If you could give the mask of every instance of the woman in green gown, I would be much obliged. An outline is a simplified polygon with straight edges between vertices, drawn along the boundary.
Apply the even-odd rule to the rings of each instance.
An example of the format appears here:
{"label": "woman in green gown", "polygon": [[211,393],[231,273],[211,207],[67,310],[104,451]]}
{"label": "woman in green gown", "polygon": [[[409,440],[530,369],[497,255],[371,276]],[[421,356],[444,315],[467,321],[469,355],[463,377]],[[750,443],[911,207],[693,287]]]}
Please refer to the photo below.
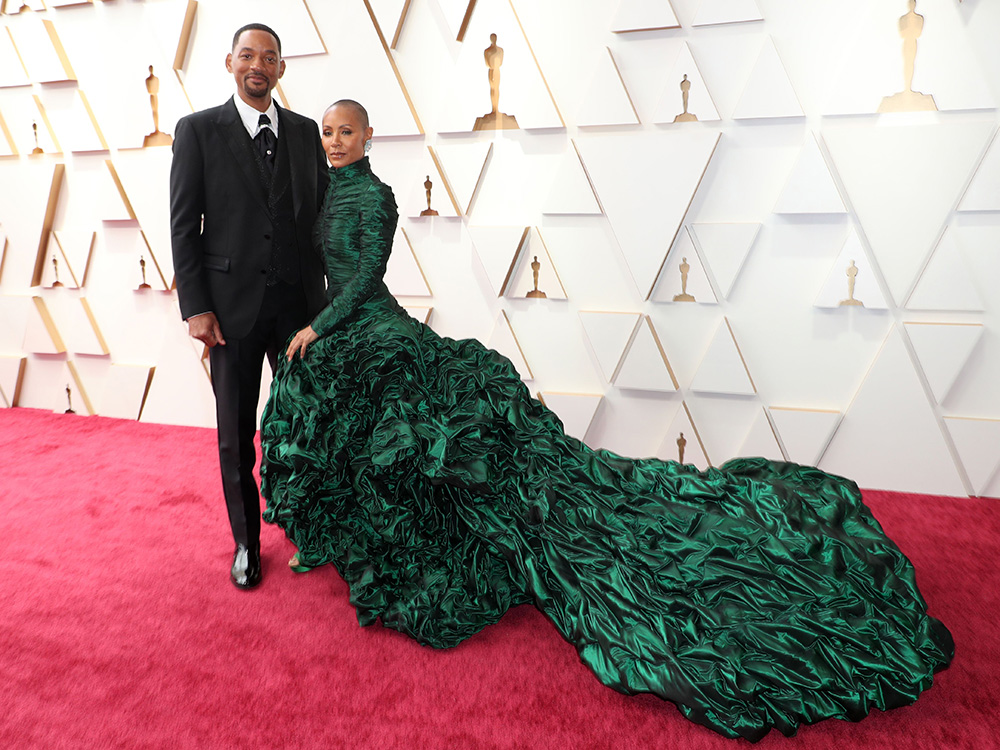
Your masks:
{"label": "woman in green gown", "polygon": [[953,656],[953,640],[944,625],[928,615],[911,565],[866,508],[855,483],[808,466],[743,458],[703,472],[671,461],[624,458],[566,435],[558,418],[531,396],[510,362],[475,340],[448,340],[406,314],[382,282],[398,216],[391,190],[372,173],[364,146],[372,134],[363,107],[349,100],[332,106],[323,118],[323,142],[332,166],[324,208],[316,229],[326,261],[329,305],[293,339],[275,378],[262,424],[264,520],[280,525],[299,551],[291,563],[300,570],[332,562],[348,584],[360,624],[382,623],[437,648],[454,646],[523,602],[540,608],[604,684],[625,693],[650,692],[675,703],[685,716],[729,737],[762,738],[772,727],[791,735],[799,725],[831,717],[859,720],[871,710],[911,704]]}

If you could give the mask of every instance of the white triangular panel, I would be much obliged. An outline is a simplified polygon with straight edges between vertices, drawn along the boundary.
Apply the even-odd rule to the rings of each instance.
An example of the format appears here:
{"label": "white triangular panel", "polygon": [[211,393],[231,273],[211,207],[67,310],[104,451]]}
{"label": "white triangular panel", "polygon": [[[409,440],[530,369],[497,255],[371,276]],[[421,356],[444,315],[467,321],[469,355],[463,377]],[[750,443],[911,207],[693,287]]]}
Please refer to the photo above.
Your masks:
{"label": "white triangular panel", "polygon": [[1000,138],[994,137],[992,143],[983,160],[980,164],[959,206],[959,211],[1000,211]]}
{"label": "white triangular panel", "polygon": [[43,299],[39,297],[33,297],[34,304],[29,308],[27,325],[25,331],[23,346],[26,352],[38,354],[51,354],[64,353],[66,349],[65,340],[56,327],[55,321]]}
{"label": "white triangular panel", "polygon": [[813,466],[819,461],[841,417],[840,412],[828,410],[802,408],[770,407],[769,411],[789,461],[799,464]]}
{"label": "white triangular panel", "polygon": [[805,115],[772,40],[769,36],[761,50],[732,116],[736,119],[799,117]]}
{"label": "white triangular panel", "polygon": [[565,151],[555,170],[555,176],[547,198],[542,207],[543,214],[564,214],[597,215],[603,213],[579,157],[575,144],[571,148]]}
{"label": "white triangular panel", "polygon": [[12,42],[11,36],[6,33],[0,33],[0,88],[30,85],[30,81]]}
{"label": "white triangular panel", "polygon": [[[853,307],[840,304],[852,299],[861,302],[866,309],[887,309],[887,304],[856,230],[852,227],[843,247],[827,276],[825,283],[815,301],[815,307],[830,308]],[[851,277],[849,273],[853,274],[855,284],[852,295],[849,285]]]}
{"label": "white triangular panel", "polygon": [[434,307],[432,307],[405,305],[401,305],[410,316],[420,322],[426,325],[429,324],[430,317]]}
{"label": "white triangular panel", "polygon": [[676,117],[683,113],[683,94],[681,86],[685,76],[690,84],[687,112],[697,117],[698,121],[712,121],[719,120],[720,116],[702,75],[687,44],[683,43],[672,67],[664,79],[666,83],[653,113],[653,123],[673,123]]}
{"label": "white triangular panel", "polygon": [[654,289],[650,299],[657,302],[666,302],[691,303],[689,299],[679,300],[675,298],[684,294],[694,297],[694,302],[716,305],[718,301],[688,229],[683,229],[664,263],[659,280]]}
{"label": "white triangular panel", "polygon": [[516,226],[507,226],[503,227],[469,227],[469,233],[490,283],[491,287],[497,296],[501,296],[512,278],[520,249],[527,241],[530,227]]}
{"label": "white triangular panel", "polygon": [[964,367],[974,349],[983,335],[984,328],[983,324],[915,323],[905,323],[904,325],[918,359],[937,402],[942,403]]}
{"label": "white triangular panel", "polygon": [[941,431],[900,335],[891,330],[877,358],[846,412],[819,465],[823,470],[855,480],[863,488],[945,495],[962,495],[965,489]]}
{"label": "white triangular panel", "polygon": [[486,345],[508,358],[513,364],[523,381],[532,381],[534,376],[525,358],[505,311],[501,311],[495,322],[493,331]]}
{"label": "white triangular panel", "polygon": [[644,322],[640,324],[617,373],[613,382],[619,388],[669,392],[677,391],[678,385],[665,352],[648,316],[644,316]]}
{"label": "white triangular panel", "polygon": [[[67,271],[70,278],[65,278],[63,282],[74,282],[68,286],[81,286],[85,284],[86,276],[96,241],[96,231],[88,229],[61,229],[53,231],[53,237],[61,255],[61,261],[65,262]],[[55,246],[50,241],[50,250]]]}
{"label": "white triangular panel", "polygon": [[753,395],[756,391],[752,379],[745,365],[734,335],[725,317],[717,330],[691,383],[691,389],[696,391],[745,395]]}
{"label": "white triangular panel", "polygon": [[441,10],[444,19],[453,39],[457,39],[467,15],[475,8],[476,0],[436,0]]}
{"label": "white triangular panel", "polygon": [[29,76],[33,83],[63,82],[76,80],[74,72],[66,68],[55,45],[53,34],[59,35],[52,21],[32,13],[18,19],[18,24],[11,24],[8,28],[20,57]]}
{"label": "white triangular panel", "polygon": [[699,128],[678,130],[668,139],[657,133],[584,137],[576,139],[580,153],[640,293],[647,299],[659,274],[667,248],[671,246],[718,143],[721,135]]}
{"label": "white triangular panel", "polygon": [[814,136],[810,134],[790,174],[783,190],[774,208],[774,213],[785,214],[832,214],[845,213],[846,209]]}
{"label": "white triangular panel", "polygon": [[26,368],[27,358],[22,356],[12,356],[0,355],[0,406],[7,408],[15,406],[15,399]]}
{"label": "white triangular panel", "polygon": [[439,144],[435,146],[435,152],[438,156],[453,194],[458,202],[463,213],[468,213],[477,189],[487,169],[488,162],[494,146],[491,141],[477,141],[469,143],[449,144]]}
{"label": "white triangular panel", "polygon": [[[164,206],[170,206],[169,187],[169,177],[172,160],[171,149],[162,148],[118,152],[114,167],[142,230],[142,235],[134,257],[131,262],[137,267],[140,253],[145,256],[148,283],[156,288],[171,287],[174,278],[173,261],[170,242],[171,235],[169,211],[164,211]],[[151,262],[150,252],[155,256],[155,264]]]}
{"label": "white triangular panel", "polygon": [[[984,148],[986,140],[992,134],[993,124],[972,122],[953,123],[941,121],[934,124],[862,128],[850,127],[825,128],[823,136],[880,269],[894,300],[901,302],[906,299],[919,271],[923,267]],[[933,189],[928,189],[928,179],[933,179]]]}
{"label": "white triangular panel", "polygon": [[972,490],[975,495],[984,495],[991,479],[1000,467],[1000,420],[996,419],[949,417],[945,417],[944,420],[972,486]]}
{"label": "white triangular panel", "polygon": [[563,423],[565,433],[580,440],[585,440],[586,434],[603,398],[601,394],[581,394],[550,392],[543,392],[539,395],[545,406],[557,415]]}
{"label": "white triangular panel", "polygon": [[391,252],[383,280],[391,293],[396,296],[433,296],[404,230],[400,227],[397,227]]}
{"label": "white triangular panel", "polygon": [[79,298],[68,306],[69,320],[67,334],[68,350],[76,354],[84,354],[98,356],[108,355],[110,351],[88,302],[85,298]]}
{"label": "white triangular panel", "polygon": [[[655,455],[664,460],[680,462],[686,465],[693,465],[702,470],[706,470],[712,465],[698,431],[693,422],[686,404],[682,404],[682,408],[678,409],[669,427],[661,445]],[[681,461],[681,450],[683,446],[683,461]]]}
{"label": "white triangular panel", "polygon": [[383,36],[387,44],[392,45],[395,38],[403,23],[410,4],[411,0],[369,0],[371,7]]}
{"label": "white triangular panel", "polygon": [[701,26],[764,20],[754,0],[702,0],[692,22],[692,26]]}
{"label": "white triangular panel", "polygon": [[97,413],[103,416],[135,420],[139,419],[155,368],[142,365],[113,364],[108,371],[97,407]]}
{"label": "white triangular panel", "polygon": [[42,102],[50,123],[63,150],[74,152],[91,152],[108,150],[108,145],[96,122],[88,112],[82,92],[78,89],[56,88],[46,90],[43,95]]}
{"label": "white triangular panel", "polygon": [[662,29],[680,28],[680,24],[674,12],[669,0],[621,0],[611,26],[611,31],[617,33]]}
{"label": "white triangular panel", "polygon": [[983,301],[974,283],[968,266],[953,238],[953,231],[947,230],[931,257],[906,305],[909,310],[983,311]]}
{"label": "white triangular panel", "polygon": [[599,54],[595,69],[582,104],[577,114],[576,121],[578,126],[630,125],[639,123],[639,119],[616,62],[610,48],[606,48],[607,54]]}
{"label": "white triangular panel", "polygon": [[505,297],[525,299],[535,288],[533,262],[538,262],[538,290],[546,295],[545,299],[565,300],[567,296],[556,267],[537,228],[534,232],[530,232],[516,257],[510,279],[503,292]]}
{"label": "white triangular panel", "polygon": [[637,313],[598,312],[580,311],[579,316],[605,379],[610,383],[614,377],[626,347],[642,317]]}
{"label": "white triangular panel", "polygon": [[778,443],[772,426],[768,419],[767,414],[762,409],[753,423],[737,455],[741,457],[762,457],[772,460],[779,461],[786,460]]}
{"label": "white triangular panel", "polygon": [[690,228],[699,249],[716,281],[723,296],[728,297],[741,270],[760,229],[760,223],[720,223],[716,224],[692,224]]}

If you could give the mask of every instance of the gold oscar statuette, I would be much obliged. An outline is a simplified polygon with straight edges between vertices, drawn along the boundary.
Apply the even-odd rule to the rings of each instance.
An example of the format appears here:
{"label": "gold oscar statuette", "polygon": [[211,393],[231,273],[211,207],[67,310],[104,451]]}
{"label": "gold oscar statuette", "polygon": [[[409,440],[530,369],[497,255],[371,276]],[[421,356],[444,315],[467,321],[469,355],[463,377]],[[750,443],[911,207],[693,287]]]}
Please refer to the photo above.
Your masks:
{"label": "gold oscar statuette", "polygon": [[35,145],[31,153],[34,154],[43,154],[44,152],[42,148],[40,147],[38,139],[38,130],[37,123],[33,120],[32,125],[34,140]]}
{"label": "gold oscar statuette", "polygon": [[67,408],[64,413],[67,414],[74,414],[77,413],[73,410],[72,405],[71,389],[68,383],[65,389],[67,400]]}
{"label": "gold oscar statuette", "polygon": [[675,117],[673,122],[693,122],[698,120],[697,116],[688,112],[689,95],[691,84],[686,73],[683,78],[680,84],[682,95],[683,112]]}
{"label": "gold oscar statuette", "polygon": [[52,256],[52,262],[55,279],[51,286],[53,288],[57,288],[65,286],[59,279],[58,272],[58,263],[57,259],[55,255]]}
{"label": "gold oscar statuette", "polygon": [[538,289],[539,273],[541,264],[538,260],[537,256],[534,256],[531,266],[532,269],[534,288],[526,294],[526,298],[538,298],[543,299],[547,297],[546,294]]}
{"label": "gold oscar statuette", "polygon": [[848,278],[848,298],[840,301],[838,306],[864,306],[863,302],[854,298],[855,284],[857,275],[859,271],[852,258],[849,266],[846,270],[846,274]]}
{"label": "gold oscar statuette", "polygon": [[916,12],[916,0],[908,0],[909,10],[899,20],[899,33],[903,41],[903,70],[904,86],[903,90],[893,95],[884,97],[878,109],[879,113],[914,111],[937,111],[937,106],[932,95],[914,91],[912,87],[917,49],[917,40],[922,34],[924,17]]}
{"label": "gold oscar statuette", "polygon": [[148,284],[146,278],[146,262],[143,256],[140,256],[139,264],[140,266],[142,283],[138,286],[138,290],[142,290],[151,289],[151,285]]}
{"label": "gold oscar statuette", "polygon": [[684,454],[687,441],[684,437],[683,432],[681,432],[676,442],[678,449],[678,463],[683,464],[684,460]]}
{"label": "gold oscar statuette", "polygon": [[159,130],[159,110],[158,103],[159,79],[153,74],[153,66],[149,65],[149,74],[145,81],[147,91],[149,96],[154,128],[152,132],[144,137],[143,147],[165,146],[172,144],[172,136]]}
{"label": "gold oscar statuette", "polygon": [[684,302],[692,302],[696,301],[694,296],[688,294],[686,289],[690,267],[687,261],[686,257],[682,257],[682,262],[679,266],[679,270],[681,275],[681,283],[682,289],[681,293],[673,296],[673,301]]}
{"label": "gold oscar statuette", "polygon": [[494,32],[490,36],[491,44],[483,51],[488,71],[488,76],[492,109],[488,114],[477,118],[472,131],[510,129],[519,129],[516,118],[499,111],[500,70],[503,60],[503,49],[496,44],[497,36]]}
{"label": "gold oscar statuette", "polygon": [[431,208],[431,193],[433,184],[428,175],[427,176],[424,185],[426,196],[427,208],[420,213],[420,216],[435,216],[439,215],[437,211]]}

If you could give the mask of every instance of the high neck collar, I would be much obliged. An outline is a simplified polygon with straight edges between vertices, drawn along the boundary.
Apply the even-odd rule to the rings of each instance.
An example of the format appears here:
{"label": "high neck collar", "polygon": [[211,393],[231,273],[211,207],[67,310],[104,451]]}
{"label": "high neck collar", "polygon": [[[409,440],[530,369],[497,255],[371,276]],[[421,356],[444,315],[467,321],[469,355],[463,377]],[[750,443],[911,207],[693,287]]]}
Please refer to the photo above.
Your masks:
{"label": "high neck collar", "polygon": [[332,180],[339,181],[352,178],[362,174],[366,174],[371,172],[368,156],[365,156],[357,161],[339,168],[330,168],[329,172]]}

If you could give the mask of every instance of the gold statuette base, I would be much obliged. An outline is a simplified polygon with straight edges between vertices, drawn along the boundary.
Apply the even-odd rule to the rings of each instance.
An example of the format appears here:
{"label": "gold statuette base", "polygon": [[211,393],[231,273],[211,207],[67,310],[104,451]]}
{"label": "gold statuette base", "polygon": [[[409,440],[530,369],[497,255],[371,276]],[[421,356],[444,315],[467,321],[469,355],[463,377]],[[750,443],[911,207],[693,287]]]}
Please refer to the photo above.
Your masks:
{"label": "gold statuette base", "polygon": [[543,299],[547,298],[546,294],[539,290],[535,289],[530,291],[526,294],[526,298],[536,298]]}
{"label": "gold statuette base", "polygon": [[695,297],[689,294],[684,293],[673,296],[673,301],[678,302],[696,302]]}
{"label": "gold statuette base", "polygon": [[839,302],[839,306],[857,306],[864,307],[864,303],[859,300],[853,299],[842,300]]}
{"label": "gold statuette base", "polygon": [[694,122],[698,121],[697,116],[691,113],[683,113],[676,116],[673,121],[674,123],[683,122]]}
{"label": "gold statuette base", "polygon": [[138,291],[142,291],[153,288],[147,283],[141,283],[137,288]]}
{"label": "gold statuette base", "polygon": [[421,211],[419,215],[422,216],[437,216],[440,214],[436,210],[430,209],[426,209]]}
{"label": "gold statuette base", "polygon": [[173,141],[171,135],[160,131],[156,131],[149,134],[144,137],[143,147],[167,146],[172,145]]}
{"label": "gold statuette base", "polygon": [[519,129],[516,118],[501,112],[494,113],[492,112],[477,118],[472,131],[498,130],[505,129]]}
{"label": "gold statuette base", "polygon": [[903,91],[883,98],[877,113],[883,113],[917,111],[937,111],[938,109],[932,95],[911,91]]}

